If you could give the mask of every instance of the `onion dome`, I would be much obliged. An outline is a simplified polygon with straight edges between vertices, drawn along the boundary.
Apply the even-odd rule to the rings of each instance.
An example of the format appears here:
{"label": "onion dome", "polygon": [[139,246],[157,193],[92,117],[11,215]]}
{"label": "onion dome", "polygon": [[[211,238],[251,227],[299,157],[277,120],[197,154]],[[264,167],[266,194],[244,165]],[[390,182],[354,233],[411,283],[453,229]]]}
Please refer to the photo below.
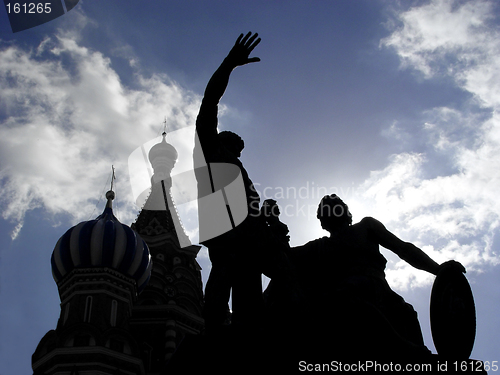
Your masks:
{"label": "onion dome", "polygon": [[162,133],[163,138],[161,142],[153,146],[150,150],[148,156],[150,162],[154,165],[154,160],[158,158],[158,157],[163,158],[167,158],[175,163],[178,157],[178,153],[174,146],[166,142],[166,132]]}
{"label": "onion dome", "polygon": [[138,293],[145,287],[150,278],[152,265],[149,249],[143,239],[128,226],[120,223],[113,213],[112,209],[113,191],[109,191],[105,194],[108,201],[103,213],[94,220],[82,222],[71,228],[59,239],[54,249],[51,260],[53,277],[57,283],[75,268],[110,268],[136,280]]}
{"label": "onion dome", "polygon": [[166,142],[166,132],[162,132],[163,140],[159,143],[153,146],[148,154],[149,160],[153,168],[154,172],[152,180],[153,184],[163,180],[169,179],[172,170],[174,166],[178,156],[176,149],[170,144]]}

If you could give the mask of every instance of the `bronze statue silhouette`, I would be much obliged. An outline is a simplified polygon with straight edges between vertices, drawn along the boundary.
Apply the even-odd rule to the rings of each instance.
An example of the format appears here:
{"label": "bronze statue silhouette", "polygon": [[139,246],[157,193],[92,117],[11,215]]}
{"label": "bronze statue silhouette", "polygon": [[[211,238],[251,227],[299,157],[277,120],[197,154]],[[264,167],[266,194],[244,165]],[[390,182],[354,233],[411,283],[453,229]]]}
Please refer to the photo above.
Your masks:
{"label": "bronze statue silhouette", "polygon": [[[228,131],[218,132],[218,105],[227,87],[231,73],[237,67],[260,61],[260,58],[248,56],[261,41],[257,34],[240,35],[227,56],[208,82],[196,122],[197,142],[195,149],[195,174],[197,149],[202,149],[210,179],[197,170],[198,192],[202,197],[215,191],[209,163],[228,163],[237,167],[242,177],[248,214],[241,224],[232,226],[231,230],[202,242],[208,247],[212,268],[205,289],[204,313],[206,333],[184,344],[184,349],[177,352],[178,363],[173,365],[185,372],[189,367],[197,370],[214,368],[220,371],[221,360],[231,372],[242,363],[253,365],[252,369],[261,370],[264,364],[269,368],[269,362],[280,372],[285,363],[296,365],[296,359],[317,359],[317,363],[346,357],[360,359],[422,357],[431,354],[424,344],[416,311],[404,299],[391,289],[385,278],[386,260],[379,250],[379,245],[387,248],[414,267],[436,275],[444,275],[436,296],[444,295],[449,301],[457,296],[466,302],[470,296],[461,289],[448,291],[447,269],[455,275],[465,273],[465,269],[459,262],[449,261],[440,265],[413,244],[403,241],[387,230],[383,224],[374,218],[366,217],[354,225],[347,205],[336,195],[324,196],[318,207],[317,215],[322,227],[331,234],[297,247],[290,247],[288,227],[279,218],[280,212],[276,201],[271,199],[265,201],[259,210],[260,198],[239,158],[245,144],[237,134]],[[272,278],[268,288],[262,293],[261,274]],[[441,322],[448,316],[439,312],[440,306],[436,304],[436,321]],[[260,348],[259,354],[248,363],[248,353],[253,353]],[[233,314],[230,314],[228,303],[232,292]],[[472,314],[468,308],[463,315],[468,319]],[[446,327],[438,335],[446,335],[450,329]],[[193,353],[204,360],[192,361]],[[225,196],[229,218],[232,214]],[[234,331],[235,326],[244,329]],[[231,329],[222,329],[226,324]]]}
{"label": "bronze statue silhouette", "polygon": [[[290,278],[290,271],[283,249],[289,245],[278,240],[271,230],[274,224],[268,226],[259,209],[260,198],[239,158],[244,147],[244,142],[237,134],[227,131],[218,133],[217,126],[218,104],[224,93],[228,84],[230,75],[236,67],[260,61],[259,57],[248,57],[261,40],[258,35],[250,33],[245,35],[241,34],[227,56],[208,82],[196,122],[196,133],[209,171],[210,179],[197,174],[199,192],[203,189],[202,195],[214,188],[214,184],[210,170],[210,163],[229,163],[237,166],[241,173],[244,187],[248,214],[242,223],[221,235],[203,242],[208,248],[212,268],[205,289],[205,300],[204,313],[206,332],[216,331],[228,323],[236,324],[247,329],[260,326],[263,312],[262,282],[261,277],[262,273],[274,278]],[[228,302],[232,292],[232,311],[230,315]],[[229,205],[227,205],[229,215],[231,215]]]}
{"label": "bronze statue silhouette", "polygon": [[[256,369],[270,361],[279,369],[290,358],[330,360],[342,358],[373,359],[382,356],[390,358],[421,357],[430,354],[424,343],[416,312],[404,299],[391,289],[385,278],[386,260],[379,250],[379,245],[387,248],[414,267],[436,275],[446,269],[458,274],[465,273],[465,268],[458,262],[450,261],[440,265],[413,244],[403,241],[387,230],[383,224],[371,217],[366,217],[354,225],[347,205],[336,195],[325,196],[319,204],[317,215],[322,227],[331,234],[297,247],[290,247],[288,227],[279,218],[280,212],[276,201],[268,199],[259,210],[260,197],[239,158],[245,144],[237,134],[228,131],[218,132],[218,105],[227,87],[231,73],[237,67],[260,61],[260,58],[248,56],[261,41],[257,34],[240,35],[227,56],[208,82],[196,122],[197,142],[195,149],[195,174],[197,149],[202,149],[210,179],[198,172],[198,192],[202,197],[215,191],[209,163],[228,163],[237,167],[242,177],[248,214],[241,224],[232,226],[231,230],[203,242],[208,248],[212,267],[205,289],[204,319],[207,334],[184,346],[184,352],[178,352],[179,365],[184,371],[188,363],[192,364],[192,351],[200,354],[213,367],[219,369],[221,359],[227,364],[239,364],[246,359],[247,353],[260,345],[262,349],[254,363]],[[271,278],[269,286],[263,294],[261,278],[262,273]],[[232,292],[233,313],[229,311],[229,300]],[[225,197],[229,218],[232,213]],[[458,293],[446,295],[451,299]],[[234,331],[235,326],[244,329]],[[222,329],[226,325],[232,329]]]}
{"label": "bronze statue silhouette", "polygon": [[424,344],[417,315],[412,306],[390,288],[385,278],[386,260],[379,250],[380,245],[390,250],[414,267],[436,275],[444,267],[452,268],[460,272],[465,272],[465,268],[459,263],[452,261],[439,265],[421,250],[412,244],[401,240],[386,229],[382,223],[372,217],[366,217],[356,224],[352,224],[352,216],[347,205],[334,194],[322,199],[318,207],[317,216],[323,228],[329,232],[330,236],[311,241],[302,246],[291,248],[291,255],[300,277],[299,282],[307,299],[306,303],[312,306],[316,316],[319,310],[323,318],[334,322],[334,330],[343,343],[343,348],[355,347],[358,353],[364,350],[368,353],[410,355],[423,355],[429,352]]}
{"label": "bronze statue silhouette", "polygon": [[[209,168],[211,163],[227,163],[235,165],[240,169],[245,189],[249,216],[242,224],[230,231],[207,241],[203,243],[208,249],[212,267],[205,289],[205,298],[204,317],[207,332],[220,327],[229,321],[229,300],[232,288],[233,316],[234,320],[250,321],[252,315],[258,315],[262,305],[262,295],[261,274],[251,259],[245,259],[252,250],[248,246],[248,233],[254,225],[252,218],[257,216],[260,198],[239,158],[244,147],[244,142],[237,134],[227,131],[218,133],[218,105],[227,87],[231,73],[236,67],[260,61],[257,57],[248,57],[254,48],[259,44],[261,39],[255,34],[249,33],[244,36],[240,35],[227,56],[209,80],[204,95],[196,122],[196,131],[204,157]],[[206,182],[197,177],[199,186]]]}

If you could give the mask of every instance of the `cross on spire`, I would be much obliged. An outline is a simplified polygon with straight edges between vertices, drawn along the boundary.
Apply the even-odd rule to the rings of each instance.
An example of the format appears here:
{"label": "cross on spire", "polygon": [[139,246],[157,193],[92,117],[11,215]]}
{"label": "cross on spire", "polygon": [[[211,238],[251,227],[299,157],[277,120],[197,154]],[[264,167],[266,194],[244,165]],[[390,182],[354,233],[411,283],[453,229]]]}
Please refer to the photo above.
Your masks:
{"label": "cross on spire", "polygon": [[115,174],[115,170],[113,164],[112,166],[111,187],[109,191],[106,194],[106,199],[108,200],[106,206],[108,208],[112,208],[112,201],[115,197],[115,192],[114,194],[113,188],[114,180],[116,179]]}
{"label": "cross on spire", "polygon": [[164,130],[162,135],[166,135],[167,133],[167,126],[166,115],[164,118],[164,123],[163,121],[164,126]]}
{"label": "cross on spire", "polygon": [[113,164],[112,166],[112,173],[111,182],[111,186],[110,190],[113,191],[113,186],[115,178],[116,180],[115,174],[115,170]]}

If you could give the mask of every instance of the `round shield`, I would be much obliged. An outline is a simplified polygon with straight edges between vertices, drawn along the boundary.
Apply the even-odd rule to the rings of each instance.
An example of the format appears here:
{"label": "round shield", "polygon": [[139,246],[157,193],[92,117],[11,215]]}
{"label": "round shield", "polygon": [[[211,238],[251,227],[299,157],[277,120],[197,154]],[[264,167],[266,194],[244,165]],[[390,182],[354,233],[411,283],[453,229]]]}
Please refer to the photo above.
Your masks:
{"label": "round shield", "polygon": [[476,327],[476,317],[474,300],[470,286],[466,278],[463,273],[452,267],[444,267],[438,274],[435,280],[432,288],[430,306],[430,321],[433,340],[437,351],[439,355],[460,359],[468,359],[472,351],[475,339]]}

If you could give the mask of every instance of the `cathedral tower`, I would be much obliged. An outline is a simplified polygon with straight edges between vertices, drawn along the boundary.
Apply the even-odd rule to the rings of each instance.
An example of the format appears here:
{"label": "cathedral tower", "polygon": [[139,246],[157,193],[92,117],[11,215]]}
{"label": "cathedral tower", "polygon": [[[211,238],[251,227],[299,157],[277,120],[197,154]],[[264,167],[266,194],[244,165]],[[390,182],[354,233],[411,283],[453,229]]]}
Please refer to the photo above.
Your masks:
{"label": "cathedral tower", "polygon": [[204,326],[202,316],[203,300],[201,268],[195,259],[201,247],[191,244],[182,226],[171,195],[171,183],[170,173],[177,159],[177,152],[173,146],[167,143],[165,132],[162,141],[150,149],[149,158],[154,170],[151,182],[151,192],[135,223],[130,227],[120,223],[113,214],[112,205],[114,194],[111,190],[106,195],[107,203],[103,213],[94,220],[83,222],[69,229],[59,240],[54,249],[51,260],[53,275],[57,285],[61,301],[61,312],[56,329],[50,331],[43,337],[32,356],[32,367],[35,375],[119,374],[124,375],[150,375],[163,374],[167,363],[185,336],[201,334]]}
{"label": "cathedral tower", "polygon": [[151,181],[151,193],[132,228],[145,240],[151,252],[153,263],[151,278],[133,309],[133,315],[131,321],[131,329],[140,345],[147,374],[160,374],[178,346],[186,335],[197,335],[203,330],[204,322],[202,318],[203,298],[201,274],[201,268],[195,259],[201,246],[192,245],[184,231],[170,192],[172,184],[170,173],[177,159],[177,152],[173,146],[166,142],[166,133],[163,133],[163,140],[151,148],[148,156],[154,171]]}

